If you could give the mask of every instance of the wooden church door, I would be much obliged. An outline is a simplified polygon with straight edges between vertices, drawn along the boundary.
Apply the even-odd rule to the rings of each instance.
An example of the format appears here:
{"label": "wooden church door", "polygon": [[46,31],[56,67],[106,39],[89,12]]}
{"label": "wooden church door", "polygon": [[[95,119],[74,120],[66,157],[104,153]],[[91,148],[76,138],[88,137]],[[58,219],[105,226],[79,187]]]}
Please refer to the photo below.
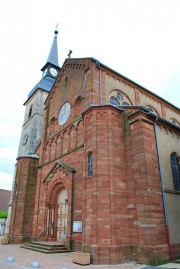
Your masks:
{"label": "wooden church door", "polygon": [[58,210],[57,227],[57,241],[64,242],[67,236],[67,203],[67,193],[66,189],[62,189],[60,193],[59,192],[58,201]]}

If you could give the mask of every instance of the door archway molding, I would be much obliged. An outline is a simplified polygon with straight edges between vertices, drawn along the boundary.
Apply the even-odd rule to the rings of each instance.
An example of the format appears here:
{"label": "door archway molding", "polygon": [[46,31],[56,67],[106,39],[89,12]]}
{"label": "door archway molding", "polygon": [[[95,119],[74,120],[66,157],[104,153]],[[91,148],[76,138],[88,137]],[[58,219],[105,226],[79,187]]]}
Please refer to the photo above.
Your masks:
{"label": "door archway molding", "polygon": [[53,167],[48,173],[45,178],[44,177],[43,183],[48,183],[57,171],[58,170],[60,170],[67,175],[70,173],[76,173],[76,169],[73,168],[73,167],[66,163],[62,162],[58,160]]}

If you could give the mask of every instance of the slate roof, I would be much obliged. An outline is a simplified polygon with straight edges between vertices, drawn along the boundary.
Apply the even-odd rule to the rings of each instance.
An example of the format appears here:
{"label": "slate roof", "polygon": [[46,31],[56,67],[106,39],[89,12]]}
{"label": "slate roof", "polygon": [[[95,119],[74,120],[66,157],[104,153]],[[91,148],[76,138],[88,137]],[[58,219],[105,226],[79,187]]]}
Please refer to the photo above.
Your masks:
{"label": "slate roof", "polygon": [[35,90],[41,89],[45,91],[50,92],[55,81],[55,78],[47,76],[45,77],[43,77],[34,87],[30,92],[28,95],[28,99],[37,91]]}
{"label": "slate roof", "polygon": [[7,211],[9,206],[10,197],[11,191],[3,189],[0,189],[0,211]]}
{"label": "slate roof", "polygon": [[49,63],[55,66],[60,67],[58,61],[58,55],[57,40],[57,35],[58,31],[57,30],[53,33],[55,33],[54,39],[52,45],[48,56],[47,63]]}
{"label": "slate roof", "polygon": [[[58,53],[57,40],[57,36],[58,32],[59,31],[55,30],[55,34],[51,48],[47,59],[46,63],[41,70],[42,71],[44,71],[45,70],[47,66],[53,66],[58,68],[59,70],[60,68],[58,61]],[[48,76],[44,77],[34,86],[34,87],[30,92],[26,101],[37,91],[35,90],[41,89],[45,91],[50,92],[55,81],[55,78]]]}

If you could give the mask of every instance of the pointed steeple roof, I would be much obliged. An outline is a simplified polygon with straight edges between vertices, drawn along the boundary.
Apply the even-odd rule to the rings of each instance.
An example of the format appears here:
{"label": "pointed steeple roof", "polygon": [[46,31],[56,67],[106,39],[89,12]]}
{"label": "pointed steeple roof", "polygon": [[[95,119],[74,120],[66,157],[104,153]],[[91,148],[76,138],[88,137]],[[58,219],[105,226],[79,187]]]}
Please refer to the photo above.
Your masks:
{"label": "pointed steeple roof", "polygon": [[47,63],[50,63],[54,65],[59,67],[58,59],[58,55],[57,40],[57,36],[58,32],[56,29],[54,33],[55,33],[55,34],[51,49],[49,53],[48,60],[47,58]]}
{"label": "pointed steeple roof", "polygon": [[[53,41],[48,57],[46,63],[41,70],[42,71],[43,71],[49,66],[53,66],[60,70],[60,67],[58,61],[58,52],[57,39],[57,35],[58,33],[57,28],[54,32],[55,35]],[[44,76],[46,77],[42,77],[40,81],[38,82],[30,92],[28,95],[28,97],[25,103],[26,103],[33,94],[39,89],[41,89],[49,93],[52,88],[56,79],[50,76]]]}
{"label": "pointed steeple roof", "polygon": [[45,65],[41,70],[44,71],[47,65],[50,64],[56,67],[60,68],[58,61],[58,54],[57,39],[57,35],[58,33],[57,28],[54,32],[55,35],[53,41],[48,57]]}

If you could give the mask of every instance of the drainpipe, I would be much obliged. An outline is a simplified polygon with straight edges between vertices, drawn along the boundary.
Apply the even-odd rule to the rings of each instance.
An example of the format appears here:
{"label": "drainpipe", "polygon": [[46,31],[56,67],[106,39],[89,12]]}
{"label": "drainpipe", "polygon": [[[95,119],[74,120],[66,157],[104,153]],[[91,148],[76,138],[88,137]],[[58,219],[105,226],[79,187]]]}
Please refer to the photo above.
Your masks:
{"label": "drainpipe", "polygon": [[75,184],[75,180],[76,174],[73,170],[72,175],[72,183],[71,198],[71,218],[70,233],[70,246],[69,246],[71,253],[73,250],[73,226],[74,210],[74,198]]}
{"label": "drainpipe", "polygon": [[102,71],[100,66],[100,62],[98,60],[96,63],[96,67],[99,68],[99,89],[100,101],[100,105],[102,105]]}
{"label": "drainpipe", "polygon": [[169,250],[169,253],[170,261],[172,261],[172,251],[170,241],[169,227],[168,220],[166,204],[165,198],[164,187],[164,181],[162,171],[161,161],[160,156],[160,152],[158,143],[157,134],[157,123],[158,119],[157,116],[154,122],[154,129],[156,145],[157,152],[158,158],[158,163],[160,175],[160,180],[162,192],[163,205],[164,211],[165,220],[166,228],[167,242]]}

